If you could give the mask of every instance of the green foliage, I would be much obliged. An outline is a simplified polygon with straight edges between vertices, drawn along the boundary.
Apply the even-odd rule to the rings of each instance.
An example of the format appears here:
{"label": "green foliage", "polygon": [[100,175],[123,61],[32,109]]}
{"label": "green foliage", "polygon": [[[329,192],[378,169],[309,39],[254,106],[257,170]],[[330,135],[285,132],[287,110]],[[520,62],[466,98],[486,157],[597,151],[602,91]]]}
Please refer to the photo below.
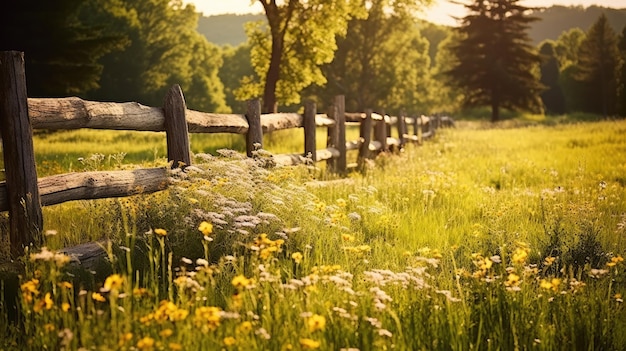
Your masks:
{"label": "green foliage", "polygon": [[622,65],[622,61],[618,45],[618,37],[608,24],[606,16],[602,14],[587,33],[585,38],[580,45],[574,78],[584,84],[586,99],[585,111],[603,114],[605,117],[616,113],[619,80]]}
{"label": "green foliage", "polygon": [[565,113],[565,98],[559,83],[560,73],[559,61],[555,55],[554,46],[553,42],[545,42],[540,47],[540,54],[542,59],[542,63],[540,68],[541,76],[540,82],[547,88],[541,94],[542,99],[546,113],[551,114],[561,114]]}
{"label": "green foliage", "polygon": [[255,81],[253,77],[248,77],[237,94],[238,98],[245,99],[263,96],[263,112],[275,112],[278,103],[289,105],[299,103],[300,99],[300,91],[313,83],[323,85],[326,81],[319,66],[332,60],[336,49],[336,37],[345,35],[348,20],[356,13],[357,0],[328,0],[304,1],[291,0],[281,5],[261,0],[264,7],[267,21],[250,24],[246,28],[252,49],[251,58],[256,74],[263,81]]}
{"label": "green foliage", "polygon": [[620,85],[618,89],[618,102],[619,114],[626,117],[626,24],[623,29],[619,38],[618,48],[619,48],[622,60],[622,66],[620,80]]}
{"label": "green foliage", "polygon": [[180,84],[184,92],[188,107],[209,112],[231,112],[225,103],[223,86],[218,76],[218,70],[222,63],[219,47],[207,42],[205,38],[196,31],[198,15],[192,5],[183,6],[182,2],[164,0],[154,1],[144,0],[128,3],[116,3],[111,7],[116,10],[103,13],[100,0],[92,0],[83,13],[86,18],[104,27],[111,33],[123,33],[128,36],[130,43],[124,51],[111,54],[103,58],[104,69],[101,82],[101,88],[88,96],[92,99],[110,101],[135,101],[154,106],[161,106],[167,89],[174,84]]}
{"label": "green foliage", "polygon": [[121,49],[128,41],[121,35],[107,33],[92,23],[84,21],[79,17],[79,10],[86,0],[69,0],[55,1],[28,0],[24,1],[11,1],[4,4],[0,16],[0,50],[24,51],[27,82],[29,96],[38,97],[63,97],[75,94],[83,94],[88,91],[98,88],[102,65],[98,60],[107,53]]}
{"label": "green foliage", "polygon": [[[250,46],[244,43],[234,48],[229,46],[224,46],[222,49],[223,64],[219,72],[220,79],[224,85],[224,92],[226,96],[226,102],[233,112],[241,112],[245,111],[245,106],[243,106],[242,100],[237,97],[235,93],[240,87],[242,79],[253,79],[251,77],[256,77],[251,62],[250,51]],[[246,93],[240,95],[245,99]],[[254,78],[257,82],[259,78]]]}
{"label": "green foliage", "polygon": [[333,61],[322,68],[329,83],[306,93],[315,95],[321,103],[332,101],[332,97],[340,94],[346,96],[346,108],[351,111],[363,111],[367,108],[380,109],[387,109],[387,112],[404,110],[414,112],[428,109],[429,95],[430,61],[428,55],[428,42],[420,35],[413,12],[420,8],[421,4],[413,1],[401,1],[391,2],[384,0],[362,3],[362,9],[367,15],[362,18],[353,18],[349,23],[346,36],[338,40],[338,48]]}
{"label": "green foliage", "polygon": [[498,121],[501,108],[537,111],[541,108],[539,96],[542,87],[533,71],[540,62],[540,58],[534,51],[527,33],[530,23],[538,19],[524,15],[528,8],[518,4],[520,0],[491,0],[487,1],[478,1],[466,6],[471,13],[464,18],[459,31],[464,37],[453,49],[456,57],[455,65],[448,73],[455,84],[464,90],[466,106],[474,106],[489,105],[492,110],[492,121]]}

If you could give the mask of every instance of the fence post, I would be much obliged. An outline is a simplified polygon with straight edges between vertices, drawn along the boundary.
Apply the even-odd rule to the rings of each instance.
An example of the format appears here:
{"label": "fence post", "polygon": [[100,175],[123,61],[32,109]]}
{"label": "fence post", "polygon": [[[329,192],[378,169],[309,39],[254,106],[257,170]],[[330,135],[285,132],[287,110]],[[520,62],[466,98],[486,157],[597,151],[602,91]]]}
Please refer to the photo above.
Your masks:
{"label": "fence post", "polygon": [[[327,132],[327,148],[338,148],[338,123],[337,119],[338,111],[337,106],[333,105],[329,106],[328,117],[335,121],[334,125],[328,127]],[[327,160],[327,168],[332,172],[337,172],[337,161],[334,157]]]}
{"label": "fence post", "polygon": [[256,99],[247,101],[247,109],[246,118],[248,122],[249,127],[246,136],[246,149],[248,157],[252,157],[254,151],[262,148],[263,140],[263,134],[261,122],[261,103],[259,99]]}
{"label": "fence post", "polygon": [[404,147],[406,143],[405,134],[408,134],[407,129],[407,127],[405,119],[405,112],[403,111],[402,110],[398,117],[397,126],[400,143],[400,148]]}
{"label": "fence post", "polygon": [[359,169],[363,170],[365,163],[365,159],[370,158],[370,153],[369,148],[371,140],[372,124],[372,109],[366,109],[365,114],[365,119],[362,120],[360,126],[360,136],[363,142],[360,147],[357,162]]}
{"label": "fence post", "polygon": [[[9,204],[9,254],[14,260],[24,254],[24,248],[30,245],[37,247],[42,245],[42,236],[43,218],[39,195],[38,183],[32,137],[32,130],[28,114],[28,102],[24,62],[24,53],[15,51],[0,52],[0,127],[2,138],[4,161],[6,176],[6,187]],[[7,242],[4,237],[2,241]]]}
{"label": "fence post", "polygon": [[304,130],[304,141],[305,145],[304,150],[304,157],[310,157],[313,163],[317,162],[316,151],[316,117],[317,111],[315,102],[311,101],[307,101],[305,105],[304,118],[303,124]]}
{"label": "fence post", "polygon": [[375,140],[379,142],[381,146],[380,152],[387,151],[388,147],[387,146],[387,129],[384,112],[380,114],[382,114],[382,118],[381,120],[377,120],[375,125],[374,136]]}
{"label": "fence post", "polygon": [[346,129],[345,106],[345,95],[339,95],[335,97],[335,105],[337,109],[336,121],[338,125],[338,132],[337,147],[339,151],[339,158],[337,164],[337,169],[340,174],[345,174],[347,170],[347,158],[346,135]]}
{"label": "fence post", "polygon": [[186,105],[181,87],[177,83],[168,90],[164,100],[164,107],[165,127],[167,144],[168,162],[172,163],[172,168],[182,168],[191,165],[190,146],[188,127],[186,119]]}

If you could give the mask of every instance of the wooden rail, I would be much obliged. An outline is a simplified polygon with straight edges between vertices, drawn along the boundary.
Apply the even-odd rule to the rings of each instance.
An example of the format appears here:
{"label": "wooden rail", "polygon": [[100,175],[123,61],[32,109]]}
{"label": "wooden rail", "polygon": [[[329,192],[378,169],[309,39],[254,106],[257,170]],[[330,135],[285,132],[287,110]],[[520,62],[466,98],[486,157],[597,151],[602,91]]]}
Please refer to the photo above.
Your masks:
{"label": "wooden rail", "polygon": [[[188,133],[234,133],[246,135],[246,152],[249,157],[255,157],[256,151],[263,147],[263,134],[285,129],[302,128],[304,132],[304,148],[302,153],[273,155],[276,165],[294,165],[306,162],[326,162],[329,170],[343,175],[350,167],[362,168],[366,159],[374,157],[378,153],[404,147],[407,142],[421,142],[434,134],[442,119],[422,116],[410,118],[404,116],[394,117],[368,110],[363,113],[346,113],[343,96],[337,96],[327,114],[318,114],[315,103],[307,102],[303,114],[289,113],[260,114],[260,100],[249,101],[246,114],[218,114],[187,110],[182,89],[176,84],[167,92],[163,108],[146,106],[133,102],[120,103],[87,101],[76,97],[60,98],[27,98],[23,54],[19,52],[0,52],[0,124],[5,162],[6,182],[0,182],[0,211],[8,211],[10,225],[8,237],[11,258],[15,259],[22,255],[26,246],[41,246],[43,221],[41,206],[52,205],[74,200],[119,197],[165,190],[169,185],[169,177],[167,168],[140,169],[129,171],[88,172],[58,175],[37,179],[32,140],[32,129],[62,130],[83,128],[166,132],[168,160],[174,168],[192,165]],[[316,134],[319,127],[327,128],[327,148],[316,150]],[[356,140],[346,140],[346,125],[359,125],[360,137]],[[347,152],[358,150],[357,164],[347,165]],[[391,137],[391,126],[398,128],[397,138]],[[413,132],[409,134],[408,125],[413,125]]]}

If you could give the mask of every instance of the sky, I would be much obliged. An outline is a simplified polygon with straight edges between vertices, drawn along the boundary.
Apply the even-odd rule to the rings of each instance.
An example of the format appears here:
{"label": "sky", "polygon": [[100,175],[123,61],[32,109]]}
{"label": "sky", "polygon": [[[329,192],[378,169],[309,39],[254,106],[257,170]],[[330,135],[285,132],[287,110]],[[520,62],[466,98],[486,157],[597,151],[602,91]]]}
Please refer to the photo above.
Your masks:
{"label": "sky", "polygon": [[[198,11],[203,13],[206,16],[230,13],[242,14],[247,13],[262,13],[262,6],[258,1],[244,0],[183,0],[187,3],[193,3]],[[464,17],[464,7],[445,0],[433,0],[434,4],[421,15],[421,17],[437,24],[449,25],[453,26],[457,24],[453,16],[460,17]],[[562,5],[566,6],[575,5],[582,5],[586,7],[594,5],[617,8],[626,8],[626,0],[522,0],[521,4],[529,7],[538,6],[548,7],[552,5]],[[461,1],[471,1],[469,0],[458,0]],[[250,2],[254,2],[253,6]]]}

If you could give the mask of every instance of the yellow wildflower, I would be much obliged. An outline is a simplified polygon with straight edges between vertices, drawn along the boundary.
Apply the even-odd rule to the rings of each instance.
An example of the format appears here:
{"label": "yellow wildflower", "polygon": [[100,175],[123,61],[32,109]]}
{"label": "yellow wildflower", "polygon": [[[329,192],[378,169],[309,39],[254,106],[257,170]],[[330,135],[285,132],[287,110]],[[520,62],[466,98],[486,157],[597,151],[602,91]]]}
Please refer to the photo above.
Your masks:
{"label": "yellow wildflower", "polygon": [[223,341],[224,345],[228,347],[236,344],[236,339],[233,337],[230,336],[223,339]]}
{"label": "yellow wildflower", "polygon": [[177,343],[169,343],[168,345],[170,350],[175,351],[181,351],[183,349],[181,344]]}
{"label": "yellow wildflower", "polygon": [[215,330],[219,327],[221,318],[221,309],[217,307],[207,306],[197,308],[194,315],[194,324],[201,329],[202,332],[206,333],[206,332]]}
{"label": "yellow wildflower", "polygon": [[156,228],[158,229],[154,229],[154,233],[159,236],[163,237],[167,236],[167,232],[166,230],[161,228]]}
{"label": "yellow wildflower", "polygon": [[520,280],[520,276],[514,273],[510,273],[507,278],[507,280],[505,283],[505,285],[510,287],[519,285]]}
{"label": "yellow wildflower", "polygon": [[137,349],[142,350],[153,350],[155,344],[155,340],[152,338],[148,337],[144,337],[137,342]]}
{"label": "yellow wildflower", "polygon": [[512,258],[513,262],[519,264],[523,264],[526,260],[528,256],[528,254],[530,250],[527,248],[517,248],[513,253]]}
{"label": "yellow wildflower", "polygon": [[355,239],[354,235],[348,234],[342,234],[342,239],[347,242],[351,242],[355,240]]}
{"label": "yellow wildflower", "polygon": [[106,278],[103,289],[103,291],[107,292],[109,291],[113,291],[117,292],[122,287],[123,283],[123,278],[118,274],[113,274]]}
{"label": "yellow wildflower", "polygon": [[58,284],[58,285],[63,288],[67,289],[71,289],[73,286],[73,284],[69,282],[65,281],[63,281]]}
{"label": "yellow wildflower", "polygon": [[69,303],[65,302],[61,304],[61,308],[63,312],[66,312],[70,309],[71,305]]}
{"label": "yellow wildflower", "polygon": [[232,279],[231,283],[235,288],[239,290],[245,288],[251,284],[251,279],[246,278],[244,275],[238,275]]}
{"label": "yellow wildflower", "polygon": [[91,296],[94,301],[103,302],[107,301],[106,300],[100,293],[94,292],[93,292]]}
{"label": "yellow wildflower", "polygon": [[293,253],[292,253],[291,257],[294,261],[296,264],[300,264],[303,258],[303,256],[301,252],[295,252]]}
{"label": "yellow wildflower", "polygon": [[624,261],[624,259],[620,256],[616,256],[618,257],[612,257],[610,262],[607,263],[607,266],[610,267],[616,266],[619,263]]}
{"label": "yellow wildflower", "polygon": [[26,302],[32,302],[34,296],[38,296],[39,292],[38,288],[39,280],[37,279],[31,279],[30,281],[26,282],[21,285],[22,296]]}
{"label": "yellow wildflower", "polygon": [[213,230],[213,226],[211,223],[204,221],[202,222],[201,222],[198,228],[199,231],[202,232],[203,235],[208,235],[212,234]]}
{"label": "yellow wildflower", "polygon": [[247,333],[251,331],[252,329],[252,323],[248,321],[243,321],[237,328],[237,332],[240,333]]}
{"label": "yellow wildflower", "polygon": [[326,321],[325,317],[317,314],[313,315],[307,319],[307,325],[310,332],[314,332],[318,330],[323,330],[325,329]]}
{"label": "yellow wildflower", "polygon": [[128,342],[133,339],[133,334],[129,332],[121,335],[119,340],[118,342],[118,346],[121,347]]}
{"label": "yellow wildflower", "polygon": [[556,259],[556,257],[549,256],[545,258],[544,263],[545,266],[551,266],[554,262]]}
{"label": "yellow wildflower", "polygon": [[320,342],[312,339],[307,338],[303,338],[301,339],[300,340],[300,344],[303,349],[316,349],[320,347]]}
{"label": "yellow wildflower", "polygon": [[51,295],[49,292],[45,294],[44,299],[44,306],[46,310],[50,310],[54,305],[54,302],[51,297]]}
{"label": "yellow wildflower", "polygon": [[159,332],[159,336],[161,336],[163,338],[167,338],[173,335],[173,333],[174,333],[172,329],[167,328],[167,329],[162,330]]}

